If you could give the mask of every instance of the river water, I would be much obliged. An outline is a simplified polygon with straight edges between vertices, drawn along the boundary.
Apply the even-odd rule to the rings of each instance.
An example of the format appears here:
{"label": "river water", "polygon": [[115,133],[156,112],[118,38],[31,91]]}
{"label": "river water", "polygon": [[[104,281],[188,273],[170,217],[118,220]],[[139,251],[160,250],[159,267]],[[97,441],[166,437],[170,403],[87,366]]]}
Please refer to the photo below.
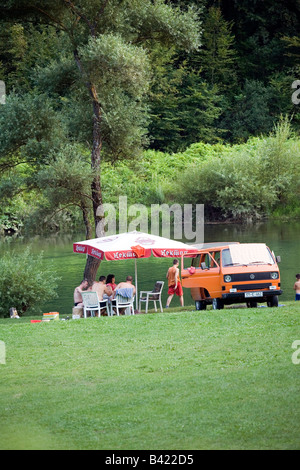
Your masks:
{"label": "river water", "polygon": [[[205,242],[230,242],[234,241],[247,243],[256,242],[266,243],[275,254],[281,256],[280,270],[283,294],[280,298],[281,303],[287,300],[294,300],[293,286],[295,281],[295,274],[300,272],[299,238],[300,232],[300,222],[277,222],[269,221],[251,225],[225,224],[206,224],[204,232]],[[30,238],[0,238],[0,255],[7,251],[21,253],[29,245],[34,255],[44,251],[44,273],[47,277],[47,270],[50,262],[54,265],[57,275],[61,277],[58,288],[58,298],[44,304],[40,312],[57,311],[63,314],[72,314],[74,288],[81,282],[85,264],[85,255],[73,253],[73,243],[84,239],[83,232],[74,234],[62,234],[43,237],[37,235]],[[138,290],[151,290],[156,280],[166,281],[166,272],[172,261],[171,259],[150,258],[137,260],[138,278]],[[128,274],[134,275],[134,261],[129,259],[124,261],[103,261],[100,266],[97,277],[101,275],[115,274],[117,282],[123,281]],[[188,290],[184,290],[185,305],[193,305],[193,301]],[[166,283],[163,292],[163,305],[165,305],[167,294]],[[174,296],[171,306],[179,306],[179,299]]]}

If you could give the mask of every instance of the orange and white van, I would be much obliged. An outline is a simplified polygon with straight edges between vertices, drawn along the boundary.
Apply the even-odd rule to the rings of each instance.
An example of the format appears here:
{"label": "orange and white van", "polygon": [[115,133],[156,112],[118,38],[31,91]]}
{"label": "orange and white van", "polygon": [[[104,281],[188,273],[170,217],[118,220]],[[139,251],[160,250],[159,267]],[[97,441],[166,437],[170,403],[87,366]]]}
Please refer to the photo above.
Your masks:
{"label": "orange and white van", "polygon": [[274,253],[263,243],[235,243],[227,243],[205,244],[192,255],[181,255],[181,279],[183,288],[189,288],[197,310],[205,310],[207,305],[212,304],[214,309],[222,309],[225,305],[237,303],[246,303],[248,307],[256,307],[258,303],[267,302],[268,307],[278,307],[278,295],[283,294],[280,285],[280,274],[278,264],[280,257],[275,257]]}

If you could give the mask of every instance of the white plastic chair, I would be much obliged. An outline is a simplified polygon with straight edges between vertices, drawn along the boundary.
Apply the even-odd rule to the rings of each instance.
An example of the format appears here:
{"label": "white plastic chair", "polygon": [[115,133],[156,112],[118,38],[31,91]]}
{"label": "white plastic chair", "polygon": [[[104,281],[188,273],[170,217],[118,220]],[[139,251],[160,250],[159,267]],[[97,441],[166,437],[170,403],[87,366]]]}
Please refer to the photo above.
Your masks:
{"label": "white plastic chair", "polygon": [[89,291],[85,291],[87,292],[81,292],[82,297],[84,306],[83,305],[84,314],[84,318],[87,318],[87,312],[89,311],[91,312],[91,316],[95,316],[95,312],[97,312],[99,317],[100,317],[102,308],[106,308],[107,313],[109,316],[108,299],[99,301],[98,295],[97,292]]}
{"label": "white plastic chair", "polygon": [[154,303],[155,312],[157,312],[157,308],[156,304],[157,300],[159,303],[161,312],[163,312],[163,309],[161,299],[162,292],[164,284],[164,282],[162,281],[157,281],[155,284],[154,289],[151,291],[140,291],[139,306],[139,311],[141,311],[141,303],[144,302],[146,303],[145,309],[145,313],[149,312],[148,311],[148,307],[149,301],[155,302]]}
{"label": "white plastic chair", "polygon": [[[111,315],[113,315],[113,308],[115,308],[117,313],[117,316],[119,316],[119,309],[126,309],[125,314],[125,315],[130,314],[134,315],[134,296],[130,297],[125,297],[119,294],[117,294],[115,298],[111,300]],[[133,293],[133,288],[132,291]]]}

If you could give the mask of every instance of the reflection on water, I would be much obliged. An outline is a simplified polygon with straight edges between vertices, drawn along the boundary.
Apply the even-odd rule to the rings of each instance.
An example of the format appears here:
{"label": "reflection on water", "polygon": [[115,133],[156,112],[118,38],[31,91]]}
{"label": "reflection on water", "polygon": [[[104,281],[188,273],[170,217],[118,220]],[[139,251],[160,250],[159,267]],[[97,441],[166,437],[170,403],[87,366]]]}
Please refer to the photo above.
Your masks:
{"label": "reflection on water", "polygon": [[[206,224],[205,229],[205,242],[219,242],[236,241],[245,243],[256,242],[266,243],[275,254],[281,256],[280,269],[281,273],[283,294],[280,298],[280,302],[294,299],[293,287],[295,280],[295,274],[300,272],[299,244],[300,222],[284,223],[270,221],[253,225],[223,224]],[[58,289],[59,298],[47,303],[43,306],[43,311],[58,311],[63,314],[71,314],[73,303],[73,289],[81,282],[85,264],[85,255],[73,253],[73,242],[85,239],[84,233],[70,234],[54,235],[47,237],[34,236],[29,239],[13,238],[0,239],[0,254],[11,251],[22,253],[29,244],[34,255],[44,251],[45,269],[44,275],[47,276],[47,264],[51,260],[54,265],[58,275],[61,279]],[[170,259],[151,258],[137,260],[138,278],[138,290],[151,290],[156,280],[166,281],[166,271],[173,261]],[[102,261],[97,276],[113,273],[116,277],[117,282],[123,281],[128,274],[134,275],[134,260],[126,260],[122,261]],[[192,305],[193,301],[188,290],[185,290],[185,305]],[[171,306],[179,306],[179,299],[174,296]],[[164,305],[167,297],[167,287],[165,283],[163,294]]]}

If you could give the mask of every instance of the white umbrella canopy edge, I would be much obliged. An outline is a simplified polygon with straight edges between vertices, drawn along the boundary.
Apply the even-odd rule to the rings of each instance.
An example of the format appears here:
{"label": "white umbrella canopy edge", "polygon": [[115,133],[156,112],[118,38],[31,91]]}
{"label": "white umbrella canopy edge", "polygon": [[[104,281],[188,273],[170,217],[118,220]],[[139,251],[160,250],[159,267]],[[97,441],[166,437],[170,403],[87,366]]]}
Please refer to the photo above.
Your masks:
{"label": "white umbrella canopy edge", "polygon": [[[100,259],[113,260],[142,257],[145,258],[152,255],[156,257],[173,257],[180,256],[189,252],[195,251],[194,247],[178,241],[154,235],[136,231],[102,237],[73,243],[73,252],[86,254]],[[139,256],[134,249],[135,245],[141,247],[145,250],[143,254]]]}

